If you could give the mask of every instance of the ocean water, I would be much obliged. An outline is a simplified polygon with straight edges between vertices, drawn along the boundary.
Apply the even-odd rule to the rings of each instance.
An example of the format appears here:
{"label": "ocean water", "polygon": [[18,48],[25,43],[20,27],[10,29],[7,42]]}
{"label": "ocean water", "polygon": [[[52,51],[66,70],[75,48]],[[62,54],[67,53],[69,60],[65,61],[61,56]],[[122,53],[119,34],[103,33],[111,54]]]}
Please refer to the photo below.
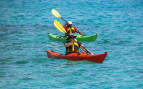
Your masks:
{"label": "ocean water", "polygon": [[[0,3],[0,89],[143,89],[143,0],[54,0],[1,0]],[[48,33],[51,33],[59,35],[63,35],[54,27],[53,22],[56,19],[63,24],[65,23],[63,21],[55,17],[51,13],[51,9],[54,8],[59,11],[62,16],[67,20],[71,20],[76,27],[85,35],[98,34],[98,38],[95,42],[83,43],[89,50],[96,54],[105,52],[108,52],[108,55],[103,63],[99,64],[85,61],[79,62],[74,62],[63,60],[49,59],[46,54],[47,49],[64,54],[65,51],[63,43],[49,40]]]}

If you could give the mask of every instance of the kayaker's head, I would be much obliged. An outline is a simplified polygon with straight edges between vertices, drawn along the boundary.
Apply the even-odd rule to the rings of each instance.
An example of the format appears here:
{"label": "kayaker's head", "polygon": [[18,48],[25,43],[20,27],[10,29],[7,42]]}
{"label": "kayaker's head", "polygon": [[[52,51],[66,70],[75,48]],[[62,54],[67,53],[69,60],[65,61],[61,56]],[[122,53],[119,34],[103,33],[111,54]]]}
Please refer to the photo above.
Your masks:
{"label": "kayaker's head", "polygon": [[69,35],[66,40],[71,41],[75,41],[76,39],[75,40],[76,36],[72,35]]}
{"label": "kayaker's head", "polygon": [[68,21],[67,23],[68,27],[72,27],[72,21]]}
{"label": "kayaker's head", "polygon": [[72,25],[72,21],[70,21],[66,22],[70,25]]}

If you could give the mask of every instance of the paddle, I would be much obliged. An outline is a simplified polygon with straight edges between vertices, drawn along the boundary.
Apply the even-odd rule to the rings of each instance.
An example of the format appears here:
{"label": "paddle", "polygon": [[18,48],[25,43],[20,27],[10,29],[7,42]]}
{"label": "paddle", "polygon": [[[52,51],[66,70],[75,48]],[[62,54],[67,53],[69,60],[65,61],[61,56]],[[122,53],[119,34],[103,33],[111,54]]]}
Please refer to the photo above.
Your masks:
{"label": "paddle", "polygon": [[60,18],[66,22],[68,22],[62,17],[61,16],[57,10],[53,9],[52,9],[51,13],[58,18]]}
{"label": "paddle", "polygon": [[66,33],[65,29],[64,28],[61,24],[59,24],[61,23],[56,20],[54,20],[54,26],[60,31],[64,33]]}
{"label": "paddle", "polygon": [[[55,17],[60,18],[66,22],[67,24],[67,21],[62,17],[61,16],[57,10],[53,9],[52,10],[51,12]],[[84,35],[80,32],[77,32],[81,35]],[[61,30],[61,32],[62,32],[62,31]]]}
{"label": "paddle", "polygon": [[82,45],[81,46],[82,50],[86,52],[86,54],[94,54],[92,53]]}
{"label": "paddle", "polygon": [[[87,53],[85,54],[94,54],[92,53],[82,45],[80,45],[80,48],[85,52]],[[77,42],[76,38],[75,40],[74,38],[74,42]]]}

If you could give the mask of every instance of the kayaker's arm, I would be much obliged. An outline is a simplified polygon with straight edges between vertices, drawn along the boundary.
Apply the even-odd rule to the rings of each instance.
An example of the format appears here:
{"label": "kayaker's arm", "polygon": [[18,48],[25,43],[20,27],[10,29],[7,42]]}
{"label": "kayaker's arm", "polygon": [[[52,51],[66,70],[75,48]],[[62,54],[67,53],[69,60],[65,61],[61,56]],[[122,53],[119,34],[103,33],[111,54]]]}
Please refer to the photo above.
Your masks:
{"label": "kayaker's arm", "polygon": [[83,33],[81,32],[77,32],[81,35],[83,35]]}
{"label": "kayaker's arm", "polygon": [[64,44],[66,46],[64,47],[68,47],[71,46],[74,42],[78,42],[76,41],[78,40],[74,39],[70,42],[68,42]]}
{"label": "kayaker's arm", "polygon": [[75,31],[81,35],[83,35],[82,32],[81,32],[74,26]]}
{"label": "kayaker's arm", "polygon": [[78,40],[75,39],[70,42],[66,43],[65,42],[65,47],[68,47],[72,45],[72,44]]}
{"label": "kayaker's arm", "polygon": [[63,44],[66,46],[64,47],[68,47],[72,45],[74,43],[69,42],[71,43],[67,43]]}
{"label": "kayaker's arm", "polygon": [[77,29],[77,33],[80,33],[78,34],[83,35],[83,33],[78,31]]}

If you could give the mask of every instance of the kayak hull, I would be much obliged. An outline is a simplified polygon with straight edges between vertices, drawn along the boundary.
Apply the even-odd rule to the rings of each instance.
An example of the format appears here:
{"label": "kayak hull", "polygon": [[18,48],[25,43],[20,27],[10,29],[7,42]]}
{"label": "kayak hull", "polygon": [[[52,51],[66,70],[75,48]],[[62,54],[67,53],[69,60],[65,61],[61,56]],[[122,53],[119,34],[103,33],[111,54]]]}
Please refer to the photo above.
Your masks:
{"label": "kayak hull", "polygon": [[[98,36],[96,33],[95,35],[87,36],[77,35],[76,39],[79,41],[86,42],[96,41],[96,40]],[[64,42],[66,41],[66,37],[62,36],[55,35],[50,33],[48,33],[49,38],[53,40]]]}
{"label": "kayak hull", "polygon": [[61,59],[65,59],[75,61],[90,61],[98,63],[102,63],[106,57],[107,56],[107,52],[100,54],[95,54],[97,55],[93,54],[88,55],[84,53],[79,54],[81,55],[74,53],[70,53],[72,54],[65,55],[50,51],[51,50],[48,50],[46,51],[49,58]]}

